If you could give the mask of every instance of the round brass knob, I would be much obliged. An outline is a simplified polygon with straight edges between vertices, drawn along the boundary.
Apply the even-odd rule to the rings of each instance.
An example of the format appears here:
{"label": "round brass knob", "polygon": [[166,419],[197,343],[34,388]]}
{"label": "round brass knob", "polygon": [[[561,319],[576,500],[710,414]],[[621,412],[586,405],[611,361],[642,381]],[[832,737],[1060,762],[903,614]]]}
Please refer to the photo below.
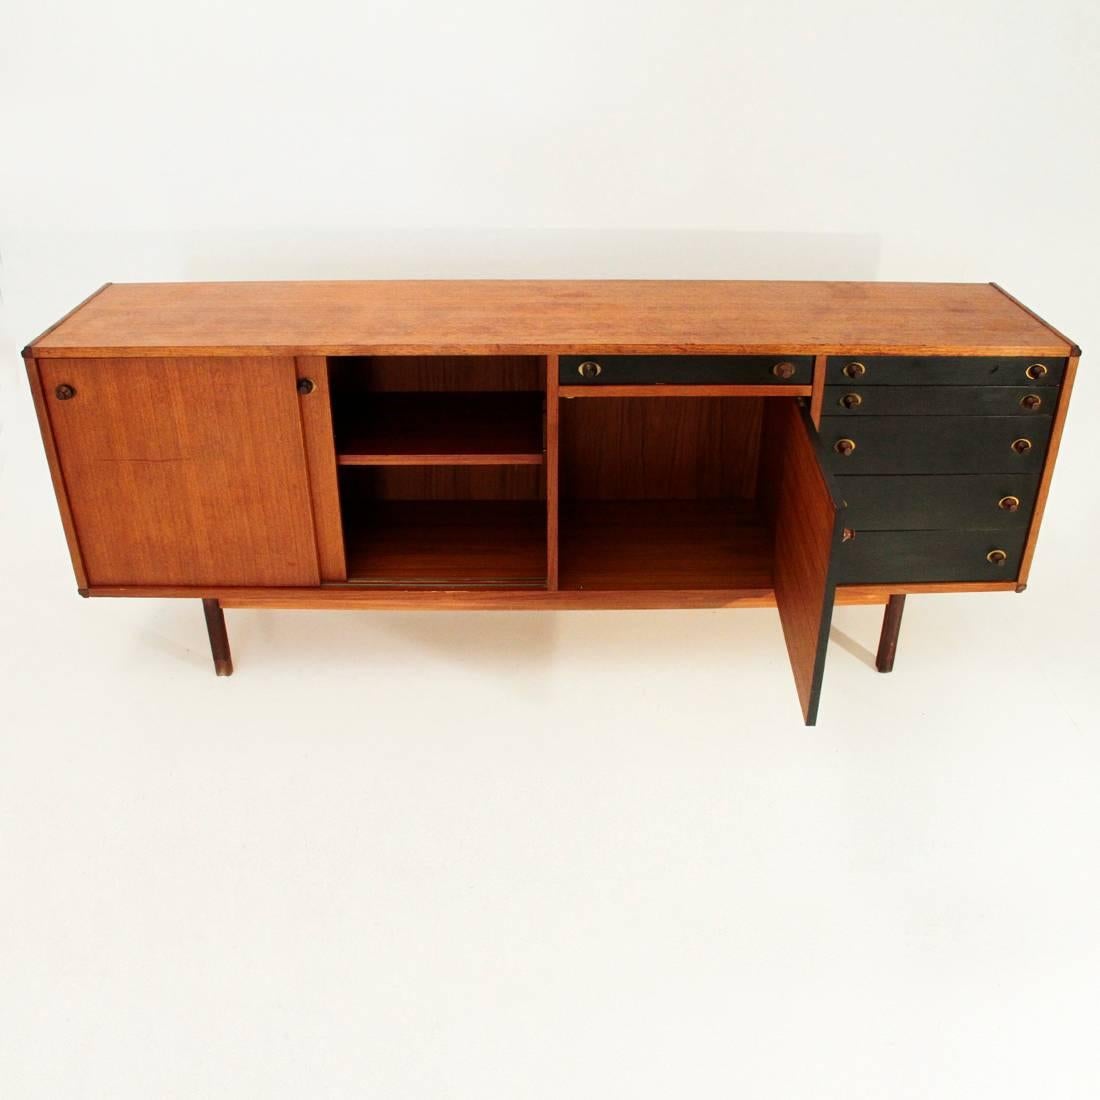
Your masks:
{"label": "round brass knob", "polygon": [[297,392],[303,396],[311,394],[315,388],[315,384],[311,379],[303,377],[297,380]]}
{"label": "round brass knob", "polygon": [[74,397],[76,393],[75,387],[68,384],[59,384],[55,389],[55,395],[58,400],[68,400]]}
{"label": "round brass knob", "polygon": [[1042,400],[1040,396],[1036,394],[1028,394],[1021,397],[1019,404],[1023,408],[1032,411],[1039,409],[1042,404]]}
{"label": "round brass knob", "polygon": [[846,364],[843,369],[844,375],[850,378],[855,378],[863,376],[866,372],[866,366],[862,363],[857,361],[853,361]]}
{"label": "round brass knob", "polygon": [[985,556],[988,562],[996,566],[1001,566],[1006,562],[1008,554],[1002,549],[993,549]]}
{"label": "round brass knob", "polygon": [[598,362],[592,361],[584,361],[578,367],[578,373],[582,378],[591,379],[597,377],[602,371],[602,367]]}
{"label": "round brass knob", "polygon": [[776,377],[782,379],[789,379],[794,376],[796,369],[794,364],[790,362],[785,361],[775,364],[772,368],[772,374]]}
{"label": "round brass knob", "polygon": [[998,507],[1002,510],[1009,512],[1016,512],[1020,507],[1020,502],[1019,498],[1013,495],[1006,495],[998,500]]}
{"label": "round brass knob", "polygon": [[1040,363],[1035,363],[1028,366],[1025,371],[1026,376],[1030,379],[1035,380],[1046,376],[1048,372],[1047,365]]}
{"label": "round brass knob", "polygon": [[855,442],[848,438],[843,438],[834,443],[834,451],[838,454],[845,457],[850,456],[856,448]]}
{"label": "round brass knob", "polygon": [[863,400],[860,394],[856,393],[848,393],[841,397],[838,403],[843,407],[847,409],[852,409],[860,406]]}
{"label": "round brass knob", "polygon": [[1032,448],[1033,444],[1028,438],[1020,438],[1013,441],[1011,445],[1013,451],[1019,455],[1027,454]]}
{"label": "round brass knob", "polygon": [[845,526],[842,530],[842,542],[850,541],[855,538],[856,534],[855,530]]}

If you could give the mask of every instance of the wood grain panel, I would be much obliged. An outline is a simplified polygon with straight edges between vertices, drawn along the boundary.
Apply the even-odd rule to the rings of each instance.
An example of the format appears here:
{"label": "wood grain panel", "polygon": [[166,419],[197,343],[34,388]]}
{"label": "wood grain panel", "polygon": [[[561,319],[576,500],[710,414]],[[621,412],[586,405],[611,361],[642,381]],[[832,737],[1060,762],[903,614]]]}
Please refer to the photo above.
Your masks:
{"label": "wood grain panel", "polygon": [[841,536],[841,507],[819,462],[819,453],[808,413],[791,402],[769,402],[765,414],[762,467],[769,475],[760,479],[760,497],[774,527],[774,592],[797,689],[807,726],[815,724],[834,599],[833,557]]}
{"label": "wood grain panel", "polygon": [[1020,591],[1026,586],[1037,543],[1040,527],[1051,485],[1055,463],[1062,438],[1072,390],[1078,367],[1079,357],[1075,355],[1069,358],[1062,384],[1057,407],[1054,414],[1052,426],[1029,533],[1023,552],[1017,581]]}
{"label": "wood grain panel", "polygon": [[338,380],[337,388],[351,393],[404,392],[468,392],[539,391],[543,389],[544,366],[541,358],[533,356],[486,356],[466,355],[444,356],[401,356],[336,357],[330,365]]}
{"label": "wood grain panel", "polygon": [[611,280],[605,281],[468,280],[134,284],[111,284],[31,347],[37,357],[83,354],[153,355],[236,354],[605,354],[612,353],[817,354],[857,351],[863,354],[1073,354],[1072,345],[990,284]]}
{"label": "wood grain panel", "polygon": [[558,355],[548,355],[545,366],[546,388],[545,408],[546,496],[547,518],[547,586],[550,591],[556,591],[559,585],[560,555],[559,547],[560,471],[559,463],[560,447],[560,412]]}
{"label": "wood grain panel", "polygon": [[340,474],[341,494],[346,511],[367,506],[374,500],[542,500],[545,496],[545,475],[543,466],[461,466],[406,466],[342,467]]}
{"label": "wood grain panel", "polygon": [[[310,585],[320,582],[293,359],[52,360],[41,365],[43,390],[90,585]],[[61,383],[75,387],[76,397],[60,401],[54,391]]]}
{"label": "wood grain panel", "polygon": [[561,404],[561,491],[563,500],[605,500],[746,498],[754,496],[763,402],[762,398],[681,398],[660,396],[611,400],[574,400]]}
{"label": "wood grain panel", "polygon": [[313,392],[299,395],[299,406],[306,452],[320,577],[324,581],[338,581],[347,579],[339,494],[328,369],[326,357],[299,357],[296,363],[298,379],[308,378],[315,384]]}

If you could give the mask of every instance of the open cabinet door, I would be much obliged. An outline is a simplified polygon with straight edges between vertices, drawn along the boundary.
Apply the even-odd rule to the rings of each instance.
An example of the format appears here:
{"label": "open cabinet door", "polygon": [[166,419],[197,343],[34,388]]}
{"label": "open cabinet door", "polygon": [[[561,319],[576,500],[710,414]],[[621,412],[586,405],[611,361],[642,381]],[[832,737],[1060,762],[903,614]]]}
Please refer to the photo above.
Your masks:
{"label": "open cabinet door", "polygon": [[805,722],[812,726],[816,720],[835,591],[834,555],[842,539],[843,506],[822,463],[817,433],[803,404],[792,400],[765,400],[765,418],[759,475],[759,495],[771,521],[774,537],[773,572],[776,601]]}

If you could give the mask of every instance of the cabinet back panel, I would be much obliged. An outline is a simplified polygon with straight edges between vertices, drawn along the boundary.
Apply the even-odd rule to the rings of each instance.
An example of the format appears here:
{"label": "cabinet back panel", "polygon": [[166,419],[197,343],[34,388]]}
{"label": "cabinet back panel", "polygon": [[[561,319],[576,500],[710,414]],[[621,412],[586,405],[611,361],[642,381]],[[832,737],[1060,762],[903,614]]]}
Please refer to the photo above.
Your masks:
{"label": "cabinet back panel", "polygon": [[[45,398],[88,578],[91,585],[273,586],[318,584],[319,575],[294,363],[289,357],[48,360],[40,364]],[[62,401],[55,392],[60,385],[72,386],[76,395]]]}
{"label": "cabinet back panel", "polygon": [[377,392],[447,392],[543,390],[545,385],[545,362],[542,357],[530,356],[374,356],[370,357],[332,357],[329,361],[335,395]]}
{"label": "cabinet back panel", "polygon": [[367,504],[371,501],[454,500],[474,501],[497,500],[545,500],[545,476],[542,466],[389,466],[383,467],[347,467],[340,470],[340,494],[345,507]]}
{"label": "cabinet back panel", "polygon": [[711,499],[752,498],[755,494],[763,398],[666,397],[638,398],[577,398],[560,402],[560,471],[562,499],[586,500]]}

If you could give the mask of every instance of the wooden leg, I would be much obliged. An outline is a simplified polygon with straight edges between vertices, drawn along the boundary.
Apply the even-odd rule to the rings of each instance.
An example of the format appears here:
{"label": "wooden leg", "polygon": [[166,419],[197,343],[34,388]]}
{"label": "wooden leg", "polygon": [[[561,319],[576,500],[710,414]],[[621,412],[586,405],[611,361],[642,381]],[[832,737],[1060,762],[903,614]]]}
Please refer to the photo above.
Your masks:
{"label": "wooden leg", "polygon": [[230,676],[233,671],[232,661],[225,621],[224,613],[217,599],[202,599],[203,607],[215,670],[218,676]]}
{"label": "wooden leg", "polygon": [[890,596],[885,609],[882,630],[875,665],[880,673],[887,673],[893,670],[899,633],[905,602],[905,594]]}

